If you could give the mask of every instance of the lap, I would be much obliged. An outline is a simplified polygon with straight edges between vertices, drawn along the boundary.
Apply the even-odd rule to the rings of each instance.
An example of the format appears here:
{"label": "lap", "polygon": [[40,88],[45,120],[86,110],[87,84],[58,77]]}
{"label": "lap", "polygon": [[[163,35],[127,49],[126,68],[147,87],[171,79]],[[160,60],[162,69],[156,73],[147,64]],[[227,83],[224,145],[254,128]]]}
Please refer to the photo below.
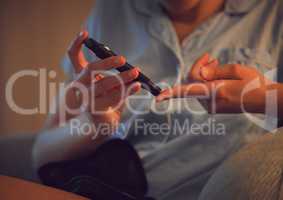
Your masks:
{"label": "lap", "polygon": [[279,132],[275,134],[266,134],[256,141],[247,145],[233,155],[219,167],[210,179],[204,188],[200,196],[199,200],[229,199],[234,200],[239,199],[277,199],[283,199],[282,170],[283,172],[283,133]]}

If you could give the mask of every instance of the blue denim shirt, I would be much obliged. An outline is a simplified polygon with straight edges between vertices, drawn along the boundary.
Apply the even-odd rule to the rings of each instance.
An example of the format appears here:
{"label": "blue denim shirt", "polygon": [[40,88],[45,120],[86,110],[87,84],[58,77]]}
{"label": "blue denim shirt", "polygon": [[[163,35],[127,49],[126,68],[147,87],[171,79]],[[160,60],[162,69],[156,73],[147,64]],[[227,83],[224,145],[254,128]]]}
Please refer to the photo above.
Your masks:
{"label": "blue denim shirt", "polygon": [[[227,0],[224,10],[215,15],[202,24],[180,44],[175,31],[169,19],[162,11],[160,4],[162,0],[97,0],[95,7],[86,23],[90,36],[112,48],[117,53],[126,57],[129,63],[140,67],[143,72],[156,82],[164,81],[173,85],[185,79],[192,65],[203,53],[208,52],[218,59],[221,64],[232,63],[239,63],[255,67],[264,74],[274,69],[279,69],[278,80],[282,77],[280,70],[283,66],[283,2],[279,0]],[[243,114],[222,114],[208,115],[196,99],[175,99],[167,113],[161,114],[155,114],[150,108],[150,100],[135,100],[131,102],[133,106],[142,110],[147,110],[151,112],[144,114],[134,114],[126,110],[123,117],[124,124],[129,130],[126,136],[132,143],[138,151],[143,161],[149,184],[149,194],[160,199],[195,199],[209,177],[216,167],[232,153],[253,139],[265,133],[266,129]],[[170,134],[147,134],[145,129],[137,129],[137,119],[144,124],[169,124]],[[69,60],[65,58],[64,69],[70,76],[73,72]],[[215,129],[221,125],[225,126],[224,134],[215,134]],[[191,128],[198,125],[206,126],[211,132]],[[184,129],[174,126],[175,122],[181,124],[190,123]],[[89,51],[85,51],[88,59],[95,60]],[[157,106],[161,108],[169,108],[165,102]],[[125,135],[125,126],[121,127],[120,134]],[[199,112],[191,112],[185,108],[189,105],[192,110]]]}

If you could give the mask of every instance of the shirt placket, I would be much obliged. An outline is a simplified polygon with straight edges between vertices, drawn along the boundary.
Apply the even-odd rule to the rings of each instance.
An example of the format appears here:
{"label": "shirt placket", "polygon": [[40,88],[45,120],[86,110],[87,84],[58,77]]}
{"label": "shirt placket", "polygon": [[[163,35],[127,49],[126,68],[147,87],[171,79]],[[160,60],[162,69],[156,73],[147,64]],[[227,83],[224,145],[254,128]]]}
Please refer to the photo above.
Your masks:
{"label": "shirt placket", "polygon": [[170,21],[167,17],[160,14],[161,15],[155,15],[150,19],[149,26],[149,33],[167,48],[171,51],[172,55],[178,60],[178,63],[176,67],[177,73],[176,84],[179,83],[182,77],[181,74],[182,70],[184,67],[184,60],[183,60],[181,48],[175,31]]}

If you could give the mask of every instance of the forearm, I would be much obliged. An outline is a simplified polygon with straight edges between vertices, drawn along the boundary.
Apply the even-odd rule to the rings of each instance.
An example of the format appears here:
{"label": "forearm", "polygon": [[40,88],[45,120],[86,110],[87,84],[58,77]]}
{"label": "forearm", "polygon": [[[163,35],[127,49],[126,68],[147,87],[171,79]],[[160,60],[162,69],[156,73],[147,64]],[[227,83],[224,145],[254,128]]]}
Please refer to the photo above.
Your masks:
{"label": "forearm", "polygon": [[33,160],[35,169],[37,169],[43,165],[49,162],[56,161],[74,159],[86,155],[93,152],[97,147],[97,146],[103,142],[105,138],[101,137],[95,137],[95,133],[93,131],[89,132],[84,132],[84,128],[92,127],[92,123],[90,117],[85,113],[71,120],[64,126],[45,131],[39,134],[34,145],[33,150]]}

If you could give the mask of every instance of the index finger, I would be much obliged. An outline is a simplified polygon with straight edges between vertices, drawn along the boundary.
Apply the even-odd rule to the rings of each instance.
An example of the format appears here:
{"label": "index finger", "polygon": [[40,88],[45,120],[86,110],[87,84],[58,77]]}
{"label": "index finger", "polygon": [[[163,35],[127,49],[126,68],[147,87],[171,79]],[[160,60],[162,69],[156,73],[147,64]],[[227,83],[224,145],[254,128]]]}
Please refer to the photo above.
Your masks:
{"label": "index finger", "polygon": [[68,55],[74,67],[76,73],[79,73],[88,63],[84,56],[83,52],[81,51],[83,43],[84,40],[88,38],[88,32],[86,31],[82,31],[72,43],[68,51]]}

